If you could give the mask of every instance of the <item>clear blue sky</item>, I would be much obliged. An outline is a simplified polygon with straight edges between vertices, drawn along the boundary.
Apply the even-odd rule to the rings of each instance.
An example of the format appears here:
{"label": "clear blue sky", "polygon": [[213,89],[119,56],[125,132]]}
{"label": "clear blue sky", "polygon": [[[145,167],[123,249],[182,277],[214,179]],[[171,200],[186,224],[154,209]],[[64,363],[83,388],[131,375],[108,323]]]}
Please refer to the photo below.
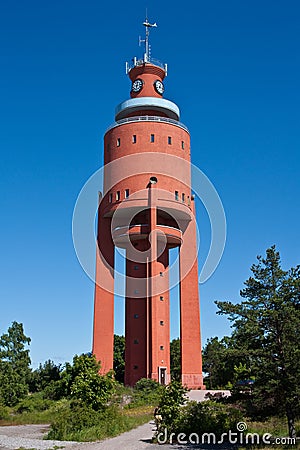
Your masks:
{"label": "clear blue sky", "polygon": [[[105,130],[113,122],[115,106],[129,97],[130,83],[124,72],[124,62],[142,54],[138,44],[147,5],[149,21],[157,21],[159,27],[151,33],[152,56],[169,64],[165,96],[179,105],[182,112],[181,120],[190,128],[192,142],[192,160],[212,181],[220,195],[226,212],[228,231],[225,252],[217,271],[201,288],[201,304],[203,344],[208,337],[225,335],[230,329],[225,318],[215,316],[214,299],[236,301],[256,255],[264,253],[267,247],[275,243],[282,254],[283,267],[287,268],[300,263],[299,224],[300,220],[299,145],[300,64],[299,59],[300,5],[298,1],[194,1],[165,3],[161,2],[111,2],[66,0],[48,1],[3,1],[0,22],[0,146],[1,150],[0,183],[1,239],[0,334],[4,332],[13,320],[24,323],[26,333],[32,338],[31,355],[34,367],[49,358],[59,362],[70,360],[74,354],[89,351],[91,347],[93,308],[93,285],[79,265],[72,245],[71,222],[74,205],[83,183],[102,165],[102,141]],[[202,241],[200,264],[207,253],[210,237],[206,213],[198,207]],[[117,314],[116,332],[123,333],[122,311]],[[174,317],[171,337],[176,337],[178,326]]]}

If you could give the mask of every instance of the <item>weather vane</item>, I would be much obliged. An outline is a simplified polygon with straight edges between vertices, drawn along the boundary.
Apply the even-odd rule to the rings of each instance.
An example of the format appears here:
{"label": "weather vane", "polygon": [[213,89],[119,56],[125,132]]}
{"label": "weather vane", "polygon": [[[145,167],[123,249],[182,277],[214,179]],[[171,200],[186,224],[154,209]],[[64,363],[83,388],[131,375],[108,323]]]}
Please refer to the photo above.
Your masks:
{"label": "weather vane", "polygon": [[145,35],[145,39],[141,39],[141,37],[139,37],[139,44],[140,46],[143,42],[145,45],[144,62],[149,62],[150,60],[150,54],[151,48],[149,42],[149,38],[150,28],[157,27],[157,26],[156,22],[152,24],[148,22],[147,13],[146,15],[146,19],[143,23],[143,24],[145,27],[146,31]]}

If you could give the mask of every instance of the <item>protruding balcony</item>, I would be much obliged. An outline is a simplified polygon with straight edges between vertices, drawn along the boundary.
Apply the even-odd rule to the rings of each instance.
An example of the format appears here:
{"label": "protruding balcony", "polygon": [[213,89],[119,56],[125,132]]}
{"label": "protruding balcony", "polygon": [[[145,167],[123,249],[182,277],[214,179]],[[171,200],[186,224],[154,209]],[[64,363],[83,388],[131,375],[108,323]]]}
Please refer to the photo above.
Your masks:
{"label": "protruding balcony", "polygon": [[174,103],[168,100],[162,98],[150,97],[140,97],[136,98],[132,98],[123,102],[116,107],[115,114],[115,120],[119,120],[129,116],[136,112],[143,110],[147,110],[156,111],[163,114],[168,118],[175,120],[179,120],[180,112],[178,106]]}
{"label": "protruding balcony", "polygon": [[[148,239],[149,233],[149,226],[146,224],[139,224],[135,225],[118,227],[112,230],[112,234],[115,245],[122,248],[126,248],[130,242],[134,242],[145,239]],[[164,225],[157,225],[156,230],[158,231],[157,236],[158,241],[162,240],[166,242],[169,248],[180,246],[182,242],[182,233],[180,229]]]}
{"label": "protruding balcony", "polygon": [[155,116],[151,116],[148,115],[144,116],[135,116],[122,119],[118,120],[109,126],[107,130],[106,129],[106,133],[112,129],[121,125],[129,123],[138,122],[158,122],[171,124],[183,129],[189,133],[188,129],[183,123],[176,120],[165,117]]}

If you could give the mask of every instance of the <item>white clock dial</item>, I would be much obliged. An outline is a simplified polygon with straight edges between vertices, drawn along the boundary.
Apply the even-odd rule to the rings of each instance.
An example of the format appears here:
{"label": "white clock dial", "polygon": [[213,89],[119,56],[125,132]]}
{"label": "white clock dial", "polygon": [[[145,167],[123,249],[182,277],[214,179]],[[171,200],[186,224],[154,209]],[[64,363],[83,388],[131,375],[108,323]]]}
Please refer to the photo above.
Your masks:
{"label": "white clock dial", "polygon": [[159,80],[156,80],[154,83],[155,90],[161,95],[162,95],[164,91],[164,87],[163,83]]}
{"label": "white clock dial", "polygon": [[139,79],[137,79],[133,82],[132,87],[132,91],[136,93],[140,92],[143,87],[143,80]]}

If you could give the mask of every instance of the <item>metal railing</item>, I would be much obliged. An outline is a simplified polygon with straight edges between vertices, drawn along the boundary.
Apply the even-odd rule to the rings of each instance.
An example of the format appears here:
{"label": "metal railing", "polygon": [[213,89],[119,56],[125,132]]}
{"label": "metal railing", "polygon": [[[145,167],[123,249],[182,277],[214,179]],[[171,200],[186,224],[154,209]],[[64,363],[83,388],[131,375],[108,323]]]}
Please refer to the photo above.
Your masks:
{"label": "metal railing", "polygon": [[188,132],[189,132],[188,128],[182,123],[173,119],[157,116],[134,116],[132,117],[125,118],[117,121],[112,124],[107,128],[106,133],[113,128],[126,123],[139,122],[143,121],[150,122],[159,122],[168,123],[179,127],[183,129]]}
{"label": "metal railing", "polygon": [[137,66],[138,66],[149,63],[150,64],[152,64],[161,68],[166,72],[166,76],[167,74],[167,64],[160,61],[154,58],[152,58],[150,57],[148,61],[144,61],[146,60],[142,58],[138,58],[134,57],[131,61],[132,62],[126,62],[126,74],[132,69]]}

